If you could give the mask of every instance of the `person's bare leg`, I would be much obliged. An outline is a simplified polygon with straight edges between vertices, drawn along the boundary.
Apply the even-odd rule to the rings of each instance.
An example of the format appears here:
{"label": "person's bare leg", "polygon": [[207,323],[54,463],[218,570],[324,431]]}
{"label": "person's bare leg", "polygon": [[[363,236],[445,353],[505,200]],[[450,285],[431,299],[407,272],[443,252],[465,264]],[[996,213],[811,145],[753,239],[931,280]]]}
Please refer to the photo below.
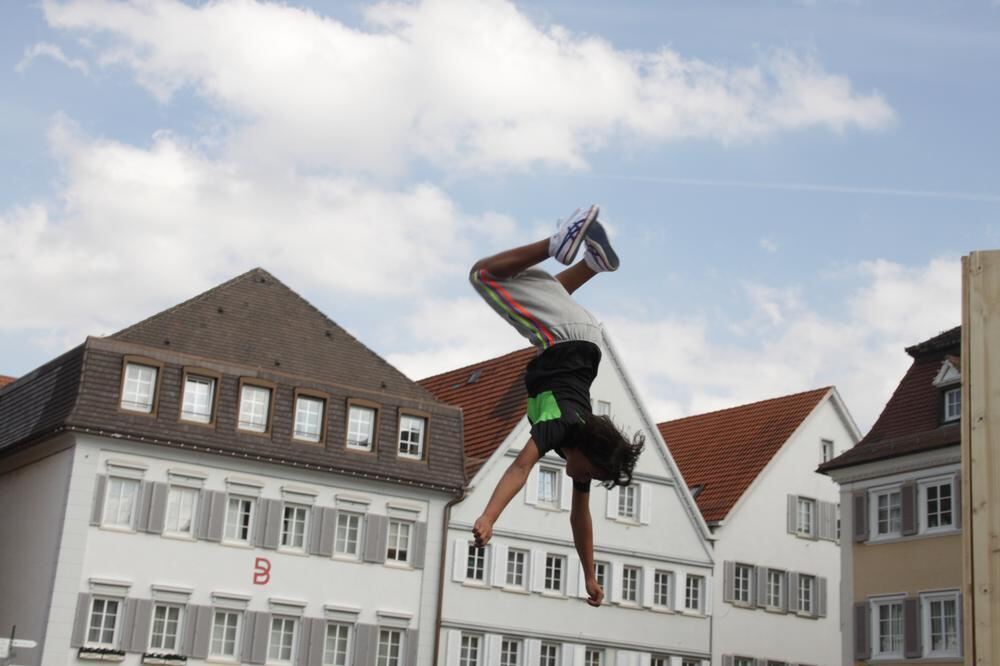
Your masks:
{"label": "person's bare leg", "polygon": [[533,243],[504,251],[492,256],[481,259],[473,266],[473,271],[485,269],[494,276],[501,279],[511,277],[549,258],[549,240],[545,239]]}
{"label": "person's bare leg", "polygon": [[583,260],[574,265],[555,276],[557,280],[561,283],[568,293],[572,294],[577,289],[598,274],[588,266]]}

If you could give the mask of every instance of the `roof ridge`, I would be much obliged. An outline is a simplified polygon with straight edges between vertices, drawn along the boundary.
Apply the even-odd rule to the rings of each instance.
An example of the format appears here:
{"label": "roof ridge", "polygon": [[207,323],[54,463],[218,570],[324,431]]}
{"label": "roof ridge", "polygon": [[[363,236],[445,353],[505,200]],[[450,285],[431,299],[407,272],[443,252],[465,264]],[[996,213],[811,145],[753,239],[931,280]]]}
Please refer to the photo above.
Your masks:
{"label": "roof ridge", "polygon": [[449,375],[471,370],[477,366],[502,360],[515,355],[520,354],[532,349],[532,347],[525,347],[493,357],[478,361],[450,370],[449,370],[417,380],[418,384],[439,379]]}
{"label": "roof ridge", "polygon": [[741,404],[706,412],[699,413],[661,422],[657,425],[675,424],[686,421],[751,407],[759,406],[768,403],[772,403],[782,401],[815,393],[826,393],[834,388],[832,385],[813,389]]}

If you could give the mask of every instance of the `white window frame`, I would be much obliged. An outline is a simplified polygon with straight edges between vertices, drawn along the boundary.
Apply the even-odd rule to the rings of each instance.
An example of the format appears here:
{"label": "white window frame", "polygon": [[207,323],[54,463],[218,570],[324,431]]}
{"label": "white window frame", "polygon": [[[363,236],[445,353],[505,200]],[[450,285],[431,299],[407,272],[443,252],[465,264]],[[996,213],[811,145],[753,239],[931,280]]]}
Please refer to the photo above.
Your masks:
{"label": "white window frame", "polygon": [[[962,606],[958,590],[945,592],[924,593],[920,595],[921,605],[921,616],[923,644],[923,656],[929,658],[944,658],[949,657],[960,658],[962,654],[963,629],[962,624]],[[933,650],[931,627],[931,603],[951,601],[955,603],[955,626],[956,644],[953,650]]]}
{"label": "white window frame", "polygon": [[[296,659],[297,640],[299,632],[299,621],[296,617],[281,615],[272,615],[269,629],[267,653],[267,663],[288,666],[294,663]],[[279,643],[275,644],[276,632],[278,633]],[[287,650],[288,655],[286,659],[282,653]],[[291,633],[286,631],[290,625]],[[287,636],[288,644],[284,643]],[[280,622],[280,627],[276,626]]]}
{"label": "white window frame", "polygon": [[[282,506],[282,518],[279,541],[279,547],[283,550],[295,552],[305,552],[308,542],[309,535],[310,507],[302,504],[287,502]],[[291,530],[289,530],[289,511],[293,512],[291,518]],[[295,532],[301,524],[301,535]],[[301,540],[300,544],[295,542]]]}
{"label": "white window frame", "polygon": [[507,552],[507,560],[505,564],[506,569],[505,574],[505,586],[514,589],[527,589],[527,584],[528,562],[530,558],[530,551],[520,549],[510,548]]}
{"label": "white window frame", "polygon": [[673,594],[674,585],[673,580],[673,571],[658,569],[654,571],[653,592],[653,596],[652,603],[654,607],[665,609],[670,609],[673,605],[671,602]]}
{"label": "white window frame", "polygon": [[[413,521],[389,518],[388,535],[386,549],[386,561],[399,564],[408,564],[412,558]],[[403,556],[399,557],[402,551]]]}
{"label": "white window frame", "polygon": [[[100,595],[92,597],[88,613],[85,646],[95,648],[116,649],[119,641],[121,622],[123,618],[124,599],[120,597]],[[103,604],[101,614],[101,626],[98,630],[98,640],[91,639],[91,635],[94,629],[94,621],[95,609],[99,601]],[[111,638],[110,642],[104,640],[104,635],[107,631],[106,622],[107,618],[112,616],[107,611],[109,603],[115,603],[114,623],[111,629]]]}
{"label": "white window frame", "polygon": [[[217,380],[212,377],[192,373],[184,375],[184,385],[180,420],[196,423],[205,424],[211,423],[215,407],[214,402]],[[201,390],[191,391],[191,385],[202,387],[207,386],[207,394]],[[208,412],[201,411],[204,407]]]}
{"label": "white window frame", "polygon": [[326,399],[312,395],[301,394],[296,396],[295,403],[295,415],[292,438],[296,440],[317,443],[322,440],[324,421],[326,410]]}
{"label": "white window frame", "polygon": [[[895,485],[882,487],[869,490],[869,541],[896,539],[902,537],[902,489],[900,483]],[[898,498],[899,516],[897,529],[884,533],[879,533],[879,513],[878,498],[884,495],[890,497],[895,494]],[[889,508],[889,527],[892,527],[892,508],[890,503]]]}
{"label": "white window frame", "polygon": [[651,666],[670,666],[670,657],[657,655],[651,656]]}
{"label": "white window frame", "polygon": [[[957,387],[946,389],[943,393],[943,422],[950,423],[960,420],[961,416],[961,387]],[[953,396],[957,399],[954,401],[950,401]]]}
{"label": "white window frame", "polygon": [[[949,475],[919,480],[918,485],[919,522],[920,532],[928,534],[954,532],[960,528],[956,523],[956,501],[954,475]],[[929,527],[928,494],[929,487],[939,487],[949,485],[951,506],[950,511],[951,524],[942,526]]]}
{"label": "white window frame", "polygon": [[[399,457],[417,460],[422,460],[428,425],[428,418],[421,416],[404,412],[399,415],[399,431],[397,435],[397,453]],[[412,437],[416,433],[415,447]],[[414,424],[419,424],[419,428],[414,428]],[[404,442],[404,434],[408,436]]]}
{"label": "white window frame", "polygon": [[[561,490],[562,476],[559,469],[550,467],[539,466],[537,477],[537,504],[544,507],[551,508],[558,508],[561,501]],[[546,478],[551,480],[550,487],[546,487]],[[551,490],[551,498],[548,493],[547,490]]]}
{"label": "white window frame", "polygon": [[[227,496],[226,507],[226,513],[223,536],[223,541],[228,543],[251,544],[253,537],[253,532],[254,524],[257,508],[257,503],[255,498],[243,495],[235,494],[231,494]],[[242,502],[247,502],[249,505],[249,510],[246,521],[246,536],[241,538],[238,534],[242,527],[238,522],[235,527],[236,531],[236,536],[230,536],[231,518],[231,505],[234,500],[241,502],[237,510],[237,519],[244,515]]]}
{"label": "white window frame", "polygon": [[619,520],[634,521],[638,520],[639,512],[640,493],[637,482],[629,485],[618,487],[618,503],[617,516]]}
{"label": "white window frame", "polygon": [[827,462],[835,457],[835,444],[833,440],[824,438],[825,439],[821,439],[821,462]]}
{"label": "white window frame", "polygon": [[[637,605],[641,603],[642,577],[642,568],[637,566],[625,565],[622,568],[622,589],[621,598],[623,604]],[[629,581],[630,577],[634,580]]]}
{"label": "white window frame", "polygon": [[[750,604],[754,582],[754,567],[750,565],[739,563],[735,563],[733,577],[733,597],[734,603],[741,604]],[[741,577],[741,571],[747,575]],[[741,582],[745,584],[741,586]]]}
{"label": "white window frame", "polygon": [[594,408],[593,413],[597,416],[611,416],[611,402],[603,400],[595,400],[594,403]]}
{"label": "white window frame", "polygon": [[[338,511],[335,531],[334,552],[334,557],[358,560],[361,556],[361,546],[364,536],[364,514],[352,511]],[[356,521],[355,538],[353,542],[353,551],[346,548],[351,545],[350,536],[352,528],[351,522]],[[346,549],[341,550],[342,542]]]}
{"label": "white window frame", "polygon": [[152,414],[156,401],[156,394],[159,368],[155,366],[132,361],[127,361],[125,367],[125,376],[122,386],[119,406],[124,410],[148,414]]}
{"label": "white window frame", "polygon": [[[192,538],[200,493],[198,489],[186,485],[171,484],[168,489],[164,527],[164,535],[177,536]],[[188,519],[188,529],[184,530],[179,527],[184,519]],[[191,499],[186,511],[184,505],[183,497],[190,497]]]}
{"label": "white window frame", "polygon": [[816,613],[817,603],[817,581],[815,575],[799,574],[796,595],[796,612],[804,614],[812,615]]}
{"label": "white window frame", "polygon": [[487,548],[478,546],[474,543],[469,543],[468,548],[466,566],[466,581],[482,584],[487,582],[488,561],[487,554]]}
{"label": "white window frame", "polygon": [[[101,526],[117,529],[133,530],[136,512],[140,498],[141,480],[136,478],[113,476],[107,477]],[[123,491],[127,487],[133,488],[126,515],[122,518],[122,501],[125,495]],[[112,498],[112,492],[117,485],[120,492],[117,498]],[[112,509],[116,515],[111,517]]]}
{"label": "white window frame", "polygon": [[561,662],[561,644],[550,642],[543,642],[540,647],[539,666],[558,666]]}
{"label": "white window frame", "polygon": [[[378,419],[378,409],[371,406],[355,404],[350,404],[348,411],[348,423],[346,439],[346,447],[351,450],[372,452],[376,433],[376,427]],[[362,445],[360,435],[367,435],[367,443]],[[367,425],[367,432],[362,432],[362,426]],[[361,418],[364,414],[366,418]]]}
{"label": "white window frame", "polygon": [[[241,385],[239,410],[237,424],[238,430],[259,434],[267,433],[270,427],[271,403],[273,397],[273,392],[271,388],[254,384],[246,383]],[[259,413],[262,404],[263,414]]]}
{"label": "white window frame", "polygon": [[[377,666],[402,666],[404,657],[405,641],[404,632],[399,629],[388,627],[380,627],[377,648]],[[393,638],[396,638],[397,650],[395,656],[392,654],[393,642]],[[387,642],[384,641],[385,638],[389,638]]]}
{"label": "white window frame", "polygon": [[[327,621],[324,637],[322,665],[327,666],[350,666],[352,657],[352,647],[354,628],[352,624],[344,622]],[[340,659],[340,633],[341,629],[347,634],[343,637],[344,645],[343,660]],[[330,642],[332,638],[334,642],[334,649],[330,650]],[[333,660],[329,660],[332,652]]]}
{"label": "white window frame", "polygon": [[798,496],[796,502],[796,507],[795,526],[797,536],[812,537],[816,534],[817,503],[815,499]]}
{"label": "white window frame", "polygon": [[583,666],[606,666],[606,654],[604,649],[593,647],[585,647],[584,662]]}
{"label": "white window frame", "polygon": [[[705,596],[706,580],[705,576],[686,574],[684,607],[686,612],[703,613],[705,608]],[[692,596],[696,605],[691,606]]]}
{"label": "white window frame", "polygon": [[[904,652],[905,630],[903,625],[904,621],[904,597],[900,596],[879,598],[870,600],[870,624],[869,629],[871,653],[872,658],[891,659],[902,659]],[[898,650],[882,651],[881,646],[881,636],[880,632],[881,624],[879,613],[880,607],[899,606],[899,629]]]}
{"label": "white window frame", "polygon": [[755,662],[755,659],[750,657],[734,656],[734,666],[754,666]]}
{"label": "white window frame", "polygon": [[[543,592],[549,594],[565,594],[567,571],[567,560],[565,556],[553,553],[546,553],[544,562],[543,581]],[[553,586],[554,582],[558,585]]]}
{"label": "white window frame", "polygon": [[[238,661],[240,657],[240,644],[242,639],[244,615],[241,611],[214,607],[212,617],[212,629],[209,644],[209,658],[230,661]],[[220,616],[226,617],[226,621],[222,626],[223,632],[229,628],[228,618],[232,617],[236,618],[231,654],[224,652],[227,640],[225,636],[216,636],[220,628],[218,621]],[[217,643],[220,649],[216,650]]]}
{"label": "white window frame", "polygon": [[[785,570],[773,569],[766,569],[765,597],[764,604],[767,609],[778,610],[784,608],[784,601],[786,597],[787,578]],[[776,599],[778,603],[773,603]]]}
{"label": "white window frame", "polygon": [[483,656],[484,637],[480,634],[461,632],[460,640],[459,661],[459,666],[480,666],[483,662],[482,656]]}
{"label": "white window frame", "polygon": [[610,561],[596,560],[594,564],[595,568],[595,578],[603,590],[605,599],[611,599],[611,576],[609,575],[612,569]]}
{"label": "white window frame", "polygon": [[[524,647],[522,639],[506,636],[501,637],[500,654],[500,659],[499,666],[525,666],[524,655]],[[509,646],[514,649],[508,649]]]}
{"label": "white window frame", "polygon": [[[151,652],[170,654],[178,654],[180,647],[180,642],[184,626],[185,612],[185,605],[159,602],[153,605],[150,627],[150,635],[148,645]],[[170,635],[166,632],[170,622],[169,616],[163,619],[163,629],[159,644],[156,643],[157,633],[157,610],[162,608],[166,610],[167,615],[171,609],[177,611],[177,617],[174,628],[173,637],[173,648],[165,647],[166,638]]]}

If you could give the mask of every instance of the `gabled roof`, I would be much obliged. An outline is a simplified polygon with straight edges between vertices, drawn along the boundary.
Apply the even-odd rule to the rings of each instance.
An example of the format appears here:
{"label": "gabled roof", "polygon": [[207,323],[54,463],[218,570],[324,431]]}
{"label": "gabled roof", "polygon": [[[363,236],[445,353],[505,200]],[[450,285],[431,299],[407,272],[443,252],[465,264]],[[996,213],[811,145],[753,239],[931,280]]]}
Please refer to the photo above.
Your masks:
{"label": "gabled roof", "polygon": [[524,368],[536,354],[534,348],[527,348],[420,380],[419,383],[443,402],[460,407],[463,411],[467,479],[471,478],[509,435],[525,413],[527,394],[523,379]]}
{"label": "gabled roof", "polygon": [[853,448],[819,467],[818,471],[823,472],[878,460],[959,444],[961,436],[959,423],[944,424],[942,389],[933,384],[945,361],[960,367],[961,327],[956,327],[905,350],[914,360],[869,433]]}
{"label": "gabled roof", "polygon": [[17,378],[10,376],[0,375],[0,389],[7,385],[15,381]]}
{"label": "gabled roof", "polygon": [[695,499],[705,520],[710,523],[723,520],[746,490],[795,431],[832,389],[827,387],[661,423],[658,427],[689,488],[701,487]]}
{"label": "gabled roof", "polygon": [[299,295],[262,268],[255,268],[191,299],[113,334],[112,339],[268,369],[329,382],[335,382],[375,391],[383,391],[423,400],[433,399],[431,395],[343,329]]}

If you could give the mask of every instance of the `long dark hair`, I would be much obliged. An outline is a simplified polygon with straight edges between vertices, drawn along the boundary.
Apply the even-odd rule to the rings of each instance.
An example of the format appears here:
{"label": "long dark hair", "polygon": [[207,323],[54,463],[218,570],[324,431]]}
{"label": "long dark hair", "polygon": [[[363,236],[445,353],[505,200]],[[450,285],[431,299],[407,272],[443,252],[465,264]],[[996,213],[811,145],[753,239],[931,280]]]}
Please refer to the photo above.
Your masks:
{"label": "long dark hair", "polygon": [[603,486],[609,489],[618,486],[628,486],[632,481],[633,470],[645,444],[645,434],[637,430],[630,439],[620,430],[608,416],[585,414],[577,427],[572,440],[572,445],[576,448],[601,472],[599,480]]}

